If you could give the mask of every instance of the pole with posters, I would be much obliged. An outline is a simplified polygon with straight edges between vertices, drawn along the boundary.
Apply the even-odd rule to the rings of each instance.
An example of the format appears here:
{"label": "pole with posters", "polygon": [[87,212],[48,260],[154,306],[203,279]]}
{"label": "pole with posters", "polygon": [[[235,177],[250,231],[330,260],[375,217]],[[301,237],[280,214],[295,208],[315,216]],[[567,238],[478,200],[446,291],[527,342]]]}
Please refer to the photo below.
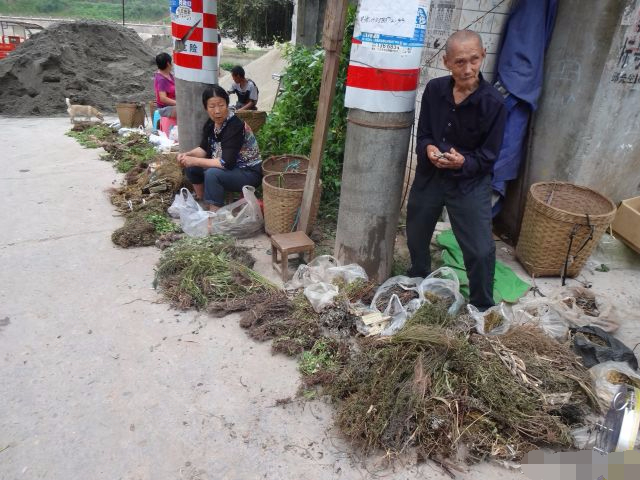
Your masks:
{"label": "pole with posters", "polygon": [[429,0],[405,0],[401,2],[382,2],[375,0],[361,0],[357,14],[346,85],[345,104],[349,110],[335,250],[335,255],[342,264],[359,263],[375,281],[384,281],[391,272],[395,240],[399,218],[407,155],[414,116],[416,93],[419,81],[421,57],[426,35]]}
{"label": "pole with posters", "polygon": [[218,43],[217,4],[216,0],[170,0],[171,27],[174,46],[173,59],[176,84],[176,97],[180,150],[185,152],[200,144],[202,128],[208,117],[203,107],[201,97],[203,91],[206,87],[218,83],[217,51]]}

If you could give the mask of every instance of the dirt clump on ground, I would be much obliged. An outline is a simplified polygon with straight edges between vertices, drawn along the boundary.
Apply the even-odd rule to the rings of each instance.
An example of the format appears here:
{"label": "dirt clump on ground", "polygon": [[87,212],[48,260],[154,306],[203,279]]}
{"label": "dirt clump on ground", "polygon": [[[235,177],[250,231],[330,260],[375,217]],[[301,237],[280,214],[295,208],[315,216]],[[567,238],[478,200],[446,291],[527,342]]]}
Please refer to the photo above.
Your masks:
{"label": "dirt clump on ground", "polygon": [[57,23],[29,38],[0,63],[0,114],[8,116],[53,115],[66,113],[65,96],[74,104],[92,105],[102,111],[113,112],[118,101],[147,101],[154,98],[152,76],[155,69],[154,52],[146,46],[134,31],[114,23],[95,21],[78,21]]}

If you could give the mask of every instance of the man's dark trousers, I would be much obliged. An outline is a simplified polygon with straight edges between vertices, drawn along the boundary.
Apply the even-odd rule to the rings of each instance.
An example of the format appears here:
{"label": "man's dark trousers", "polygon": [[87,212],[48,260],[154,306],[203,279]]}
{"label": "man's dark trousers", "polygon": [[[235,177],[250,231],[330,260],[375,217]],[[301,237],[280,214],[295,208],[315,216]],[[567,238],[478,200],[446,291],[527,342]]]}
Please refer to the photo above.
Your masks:
{"label": "man's dark trousers", "polygon": [[493,296],[493,284],[495,269],[495,243],[492,236],[491,185],[491,175],[486,175],[466,194],[461,193],[455,180],[447,176],[440,169],[426,182],[415,182],[410,192],[407,210],[407,239],[412,265],[410,275],[424,277],[431,272],[431,261],[429,251],[429,245],[437,222],[442,212],[442,208],[446,206],[454,234],[461,248],[470,286],[470,303],[482,310],[494,305]]}

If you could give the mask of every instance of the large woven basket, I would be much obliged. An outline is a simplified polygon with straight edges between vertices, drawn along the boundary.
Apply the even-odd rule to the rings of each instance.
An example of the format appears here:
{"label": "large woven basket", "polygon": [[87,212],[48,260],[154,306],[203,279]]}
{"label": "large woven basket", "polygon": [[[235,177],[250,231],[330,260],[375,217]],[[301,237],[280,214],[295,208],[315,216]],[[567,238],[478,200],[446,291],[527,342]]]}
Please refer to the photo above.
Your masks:
{"label": "large woven basket", "polygon": [[267,112],[263,111],[255,110],[242,110],[237,112],[236,110],[235,115],[246,122],[254,133],[257,133],[266,121],[267,116]]}
{"label": "large woven basket", "polygon": [[[306,174],[296,173],[282,173],[265,175],[262,182],[263,192],[265,229],[267,234],[271,235],[290,232],[296,229],[299,216],[299,210],[301,206],[306,178]],[[315,222],[319,206],[321,194],[321,184],[313,197],[311,212],[311,220],[306,233],[309,233]]]}
{"label": "large woven basket", "polygon": [[131,128],[135,128],[139,126],[143,126],[144,124],[145,113],[144,104],[133,102],[122,102],[116,104],[116,109],[119,119],[119,121],[122,127]]}
{"label": "large woven basket", "polygon": [[517,256],[529,274],[536,276],[561,276],[574,277],[578,275],[598,241],[615,217],[616,207],[608,198],[589,188],[562,182],[540,182],[532,185],[529,191],[522,225],[516,252]]}
{"label": "large woven basket", "polygon": [[275,173],[292,172],[305,173],[308,169],[310,159],[308,157],[301,155],[294,155],[286,154],[284,155],[272,156],[263,161],[262,166],[263,174],[267,175]]}

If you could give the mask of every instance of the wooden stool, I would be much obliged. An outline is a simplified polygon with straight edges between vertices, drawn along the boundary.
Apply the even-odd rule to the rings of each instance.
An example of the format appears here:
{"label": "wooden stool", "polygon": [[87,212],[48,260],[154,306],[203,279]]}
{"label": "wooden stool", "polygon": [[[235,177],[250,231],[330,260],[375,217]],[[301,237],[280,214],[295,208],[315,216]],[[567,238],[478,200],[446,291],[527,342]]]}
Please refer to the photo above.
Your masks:
{"label": "wooden stool", "polygon": [[284,283],[288,280],[288,255],[298,253],[302,259],[305,253],[309,253],[309,261],[313,256],[315,244],[304,232],[297,231],[289,233],[279,234],[271,236],[272,252],[272,266],[277,272],[278,266],[277,254],[279,251],[281,256],[280,265],[281,275]]}

